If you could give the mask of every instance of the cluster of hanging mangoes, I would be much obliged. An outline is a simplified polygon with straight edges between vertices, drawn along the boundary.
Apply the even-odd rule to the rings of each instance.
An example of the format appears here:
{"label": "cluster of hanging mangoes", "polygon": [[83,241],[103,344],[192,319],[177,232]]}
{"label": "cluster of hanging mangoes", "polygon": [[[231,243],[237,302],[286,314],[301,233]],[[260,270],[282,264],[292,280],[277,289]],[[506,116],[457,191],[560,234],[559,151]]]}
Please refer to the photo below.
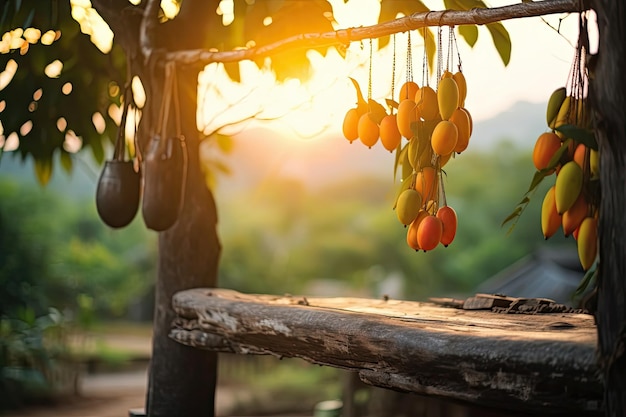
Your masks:
{"label": "cluster of hanging mangoes", "polygon": [[554,91],[549,100],[546,113],[546,120],[550,131],[541,134],[536,141],[533,153],[533,162],[538,171],[536,177],[541,179],[545,176],[556,175],[554,185],[549,188],[542,202],[541,225],[545,240],[553,236],[561,227],[565,236],[572,236],[576,239],[579,258],[583,269],[587,271],[595,262],[598,252],[597,235],[598,213],[600,200],[599,190],[599,160],[596,141],[590,128],[590,119],[586,106],[586,100],[578,90],[573,97],[564,86]]}
{"label": "cluster of hanging mangoes", "polygon": [[395,168],[401,167],[402,181],[394,206],[398,220],[407,228],[407,245],[415,250],[429,251],[441,244],[447,247],[454,239],[457,227],[457,216],[455,210],[447,205],[441,170],[454,154],[461,153],[467,148],[472,131],[472,119],[469,112],[464,108],[467,89],[465,77],[460,70],[454,74],[446,69],[439,78],[436,91],[427,84],[421,87],[412,80],[408,80],[401,86],[397,101],[390,99],[385,100],[390,108],[389,113],[378,103],[368,97],[368,102],[364,100],[357,83],[353,79],[357,92],[357,106],[348,110],[343,121],[343,135],[351,142],[359,139],[365,146],[372,147],[380,140],[385,149],[396,152]]}

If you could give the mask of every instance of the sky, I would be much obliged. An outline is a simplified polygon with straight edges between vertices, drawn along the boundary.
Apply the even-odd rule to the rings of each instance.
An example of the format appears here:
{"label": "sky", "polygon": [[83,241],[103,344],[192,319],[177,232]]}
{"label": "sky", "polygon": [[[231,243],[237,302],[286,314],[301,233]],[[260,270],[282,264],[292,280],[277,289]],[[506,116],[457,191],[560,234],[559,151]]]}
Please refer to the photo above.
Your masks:
{"label": "sky", "polygon": [[[358,80],[364,97],[368,94],[369,41],[351,43],[345,60],[332,51],[324,58],[313,51],[309,54],[316,72],[311,82],[303,84],[295,80],[275,88],[271,75],[259,73],[253,63],[241,62],[245,82],[233,87],[214,65],[207,68],[206,78],[201,78],[200,90],[226,99],[221,101],[206,97],[205,115],[199,114],[199,124],[207,134],[222,126],[228,126],[221,133],[234,134],[258,125],[268,126],[268,122],[236,124],[237,120],[253,117],[263,120],[270,120],[273,129],[304,138],[336,133],[346,112],[356,101],[355,91],[348,77]],[[475,121],[488,119],[512,106],[516,101],[546,102],[553,90],[566,84],[574,56],[574,46],[578,33],[578,17],[572,15],[560,21],[566,15],[554,15],[543,18],[523,18],[503,22],[510,34],[513,44],[510,64],[505,67],[496,51],[487,28],[479,27],[478,43],[472,49],[457,35],[457,45],[468,87],[466,106]],[[380,7],[378,0],[331,0],[339,28],[375,25]],[[391,44],[375,54],[372,63],[372,98],[383,104],[390,95],[393,63],[393,50]],[[407,33],[396,34],[396,53],[395,92],[406,78]],[[413,56],[412,63],[413,80],[422,85],[422,39],[414,30],[412,34]],[[494,7],[517,3],[517,1],[492,0],[489,5]],[[442,1],[424,1],[433,10],[442,9]],[[447,31],[443,32],[444,45],[447,39]],[[554,30],[560,23],[560,32]]]}

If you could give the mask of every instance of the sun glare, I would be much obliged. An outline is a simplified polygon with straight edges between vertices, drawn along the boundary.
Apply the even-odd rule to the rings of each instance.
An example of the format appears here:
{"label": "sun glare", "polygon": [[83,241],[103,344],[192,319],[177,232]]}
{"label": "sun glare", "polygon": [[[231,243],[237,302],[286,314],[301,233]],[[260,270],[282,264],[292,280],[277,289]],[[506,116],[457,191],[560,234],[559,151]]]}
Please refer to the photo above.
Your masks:
{"label": "sun glare", "polygon": [[104,53],[108,53],[111,49],[113,40],[113,34],[108,25],[91,5],[90,0],[71,0],[72,16],[79,24],[82,32],[90,36],[90,38],[94,45]]}

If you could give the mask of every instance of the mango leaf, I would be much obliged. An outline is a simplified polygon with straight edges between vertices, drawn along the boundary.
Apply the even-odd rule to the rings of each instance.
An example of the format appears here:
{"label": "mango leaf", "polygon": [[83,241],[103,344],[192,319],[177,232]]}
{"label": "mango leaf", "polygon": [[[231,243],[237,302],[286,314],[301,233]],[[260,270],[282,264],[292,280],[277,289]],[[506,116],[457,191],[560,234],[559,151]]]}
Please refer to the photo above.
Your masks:
{"label": "mango leaf", "polygon": [[551,170],[546,169],[542,169],[544,170],[536,171],[531,181],[531,183],[527,192],[527,194],[535,190],[536,188],[551,171]]}
{"label": "mango leaf", "polygon": [[35,159],[34,166],[36,177],[38,181],[41,186],[46,186],[51,178],[53,165],[51,156],[46,158]]}
{"label": "mango leaf", "polygon": [[99,165],[103,163],[104,159],[104,149],[101,141],[92,141],[90,144],[92,155],[94,159]]}
{"label": "mango leaf", "polygon": [[510,37],[508,32],[500,22],[494,22],[486,25],[492,37],[494,45],[500,56],[505,66],[509,65],[511,54],[511,42]]}
{"label": "mango leaf", "polygon": [[379,103],[372,99],[368,99],[368,105],[369,111],[368,111],[370,119],[379,125],[382,120],[387,114],[385,108]]}
{"label": "mango leaf", "polygon": [[73,169],[73,161],[71,155],[67,152],[61,151],[60,156],[60,162],[62,167],[67,174],[71,174]]}
{"label": "mango leaf", "polygon": [[584,276],[579,285],[575,291],[574,296],[579,296],[583,294],[591,282],[596,280],[597,274],[597,267],[595,268],[589,269]]}
{"label": "mango leaf", "polygon": [[557,167],[557,166],[560,162],[562,156],[566,150],[570,147],[570,143],[572,142],[572,139],[568,139],[563,142],[561,146],[554,154],[549,161],[545,169],[544,169],[546,172],[550,172],[552,170]]}
{"label": "mango leaf", "polygon": [[409,161],[409,156],[408,147],[407,145],[407,150],[403,156],[401,164],[402,164],[402,176],[403,180],[410,176],[410,174],[414,172],[414,170]]}
{"label": "mango leaf", "polygon": [[368,110],[368,104],[365,100],[363,96],[361,91],[360,86],[354,78],[350,77],[349,78],[352,82],[355,88],[357,96],[357,100],[356,105],[358,114],[361,115],[367,112]]}
{"label": "mango leaf", "polygon": [[404,178],[396,194],[394,201],[393,209],[395,210],[397,203],[398,198],[402,192],[408,189],[414,184],[416,176],[416,172],[413,172]]}
{"label": "mango leaf", "polygon": [[523,198],[517,205],[513,212],[502,222],[501,227],[503,227],[507,222],[512,222],[511,226],[507,232],[507,235],[511,234],[520,218],[522,214],[527,207],[530,202],[530,198],[527,193]]}
{"label": "mango leaf", "polygon": [[[381,9],[379,15],[378,23],[381,23],[396,19],[399,14],[406,16],[416,13],[421,13],[431,11],[419,0],[383,0],[381,3]],[[385,47],[389,42],[389,36],[384,36],[378,39],[378,45],[379,49]]]}
{"label": "mango leaf", "polygon": [[598,145],[594,135],[593,131],[573,125],[569,124],[565,124],[554,129],[561,133],[566,137],[574,140],[577,142],[582,143],[586,146],[594,150],[598,150]]}
{"label": "mango leaf", "polygon": [[458,29],[459,33],[464,39],[467,44],[472,48],[476,44],[478,37],[478,30],[477,26],[473,25],[461,25]]}
{"label": "mango leaf", "polygon": [[523,208],[518,206],[514,210],[502,223],[501,226],[503,226],[507,223],[517,218],[521,215]]}
{"label": "mango leaf", "polygon": [[396,149],[394,162],[393,175],[393,180],[395,183],[397,175],[397,170],[400,163],[401,158],[401,154],[403,151],[407,152],[407,147],[406,145],[403,149],[400,141]]}
{"label": "mango leaf", "polygon": [[386,98],[385,100],[387,105],[389,108],[393,108],[398,109],[399,105],[400,104],[396,101],[390,98]]}

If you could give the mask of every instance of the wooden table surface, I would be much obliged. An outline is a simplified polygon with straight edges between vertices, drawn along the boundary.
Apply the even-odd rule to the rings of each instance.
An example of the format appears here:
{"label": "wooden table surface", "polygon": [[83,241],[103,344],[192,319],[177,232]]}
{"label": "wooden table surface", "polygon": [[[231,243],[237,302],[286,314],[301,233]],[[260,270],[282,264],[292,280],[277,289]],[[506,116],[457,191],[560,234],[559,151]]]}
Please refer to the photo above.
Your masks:
{"label": "wooden table surface", "polygon": [[570,313],[500,314],[487,310],[466,310],[429,303],[388,299],[341,298],[312,298],[300,296],[251,295],[225,289],[199,289],[178,292],[172,300],[177,316],[169,336],[180,343],[203,349],[242,354],[267,354],[279,357],[299,357],[309,362],[356,371],[365,383],[392,389],[465,401],[475,404],[528,412],[556,413],[567,412],[593,412],[601,409],[603,388],[596,362],[596,329],[592,315]]}

